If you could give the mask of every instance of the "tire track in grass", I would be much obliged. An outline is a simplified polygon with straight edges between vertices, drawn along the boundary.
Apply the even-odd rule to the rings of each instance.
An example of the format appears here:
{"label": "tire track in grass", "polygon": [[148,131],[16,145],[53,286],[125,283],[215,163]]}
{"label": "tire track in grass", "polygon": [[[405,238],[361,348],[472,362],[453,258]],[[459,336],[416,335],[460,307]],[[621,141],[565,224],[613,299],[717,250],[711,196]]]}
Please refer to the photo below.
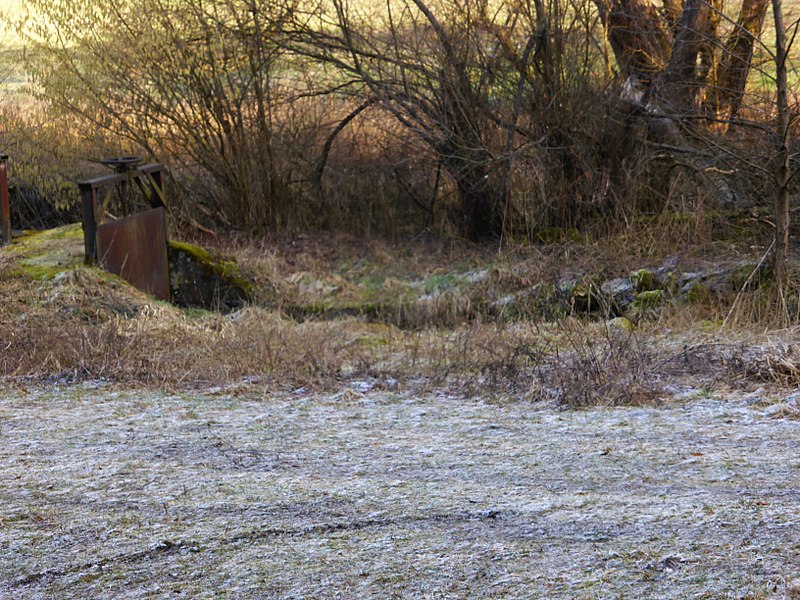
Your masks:
{"label": "tire track in grass", "polygon": [[150,560],[185,552],[197,553],[245,541],[253,542],[272,538],[313,536],[346,531],[352,531],[431,523],[459,523],[469,521],[498,520],[505,515],[499,510],[482,510],[473,512],[443,513],[421,516],[410,516],[382,519],[374,518],[355,521],[332,523],[321,523],[301,528],[270,528],[248,531],[221,540],[213,546],[204,546],[194,540],[163,540],[144,550],[127,553],[122,553],[95,561],[66,566],[61,569],[51,569],[33,573],[19,578],[13,582],[12,587],[22,587],[36,584],[44,580],[65,577],[103,568],[110,565],[129,564]]}

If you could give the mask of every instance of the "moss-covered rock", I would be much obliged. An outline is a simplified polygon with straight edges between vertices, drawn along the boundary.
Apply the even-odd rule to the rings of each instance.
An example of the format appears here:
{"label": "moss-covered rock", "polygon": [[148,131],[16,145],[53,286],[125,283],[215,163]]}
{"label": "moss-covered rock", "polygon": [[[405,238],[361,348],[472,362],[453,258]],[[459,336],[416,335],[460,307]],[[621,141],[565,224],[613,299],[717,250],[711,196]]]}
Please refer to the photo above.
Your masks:
{"label": "moss-covered rock", "polygon": [[665,297],[664,291],[660,289],[639,292],[627,311],[626,316],[635,323],[657,317],[664,303]]}
{"label": "moss-covered rock", "polygon": [[636,271],[631,274],[631,280],[633,283],[637,292],[645,292],[655,290],[657,286],[656,280],[652,272],[644,268]]}
{"label": "moss-covered rock", "polygon": [[700,304],[708,302],[711,298],[711,294],[708,288],[701,281],[692,281],[685,285],[683,289],[687,299],[691,303]]}
{"label": "moss-covered rock", "polygon": [[672,298],[677,294],[679,290],[679,286],[678,279],[674,271],[669,271],[664,274],[662,279],[661,288],[664,292],[666,296]]}
{"label": "moss-covered rock", "polygon": [[615,314],[622,314],[633,301],[636,295],[636,290],[633,281],[629,278],[617,278],[605,281],[601,285],[601,292],[612,301]]}
{"label": "moss-covered rock", "polygon": [[576,280],[561,282],[559,289],[564,293],[567,306],[570,312],[583,313],[610,312],[611,306],[609,299],[603,292],[601,288],[602,278],[598,275],[586,275]]}
{"label": "moss-covered rock", "polygon": [[656,290],[651,290],[638,293],[633,304],[640,309],[649,309],[658,308],[662,303],[664,298],[664,294],[663,290],[658,289]]}
{"label": "moss-covered rock", "polygon": [[609,330],[614,331],[632,332],[635,328],[635,326],[628,318],[622,317],[617,317],[607,322],[607,326]]}
{"label": "moss-covered rock", "polygon": [[719,331],[722,325],[722,321],[717,321],[706,319],[699,321],[696,326],[699,331],[706,333],[715,333]]}

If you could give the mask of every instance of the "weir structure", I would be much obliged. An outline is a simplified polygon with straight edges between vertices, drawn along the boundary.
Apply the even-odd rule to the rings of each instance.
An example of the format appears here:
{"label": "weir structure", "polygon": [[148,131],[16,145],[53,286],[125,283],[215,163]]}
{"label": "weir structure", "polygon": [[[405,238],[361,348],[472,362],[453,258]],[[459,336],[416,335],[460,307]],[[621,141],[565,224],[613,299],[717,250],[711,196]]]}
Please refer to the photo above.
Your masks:
{"label": "weir structure", "polygon": [[11,242],[12,236],[10,210],[8,187],[8,171],[7,173],[8,158],[8,154],[0,154],[0,227],[2,239],[2,243],[6,244]]}
{"label": "weir structure", "polygon": [[[171,301],[166,218],[166,202],[163,183],[164,166],[157,163],[140,165],[142,159],[136,155],[102,159],[101,163],[113,169],[114,173],[78,183],[82,204],[82,215],[86,263],[99,265],[160,300]],[[151,208],[138,212],[133,212],[132,195],[138,188]],[[113,199],[120,214],[114,215],[109,209]]]}

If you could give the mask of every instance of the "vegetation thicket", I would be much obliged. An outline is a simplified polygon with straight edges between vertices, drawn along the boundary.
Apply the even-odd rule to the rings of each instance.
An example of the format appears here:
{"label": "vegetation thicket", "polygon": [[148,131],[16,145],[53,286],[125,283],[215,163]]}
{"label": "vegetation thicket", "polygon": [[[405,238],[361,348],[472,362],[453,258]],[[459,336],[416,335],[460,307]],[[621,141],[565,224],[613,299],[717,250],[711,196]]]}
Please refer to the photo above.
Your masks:
{"label": "vegetation thicket", "polygon": [[[416,377],[546,397],[573,404],[644,402],[657,395],[658,380],[678,364],[703,363],[704,345],[687,340],[683,354],[673,352],[672,339],[656,337],[658,353],[641,341],[655,323],[691,321],[702,335],[748,322],[797,322],[800,298],[788,265],[789,219],[795,169],[792,45],[798,22],[784,15],[779,1],[747,0],[740,4],[631,0],[394,0],[382,4],[339,0],[61,0],[28,0],[12,22],[24,81],[4,86],[5,149],[12,155],[15,209],[27,198],[30,216],[51,205],[47,226],[75,209],[74,181],[97,172],[94,160],[113,154],[139,154],[168,163],[175,226],[186,232],[223,233],[217,247],[237,255],[254,284],[254,305],[230,316],[183,311],[154,304],[92,269],[80,269],[80,242],[67,261],[17,243],[0,255],[0,280],[7,300],[0,318],[8,337],[0,352],[4,373],[42,376],[48,373],[162,382],[264,380],[328,383],[355,376],[412,381]],[[761,380],[797,381],[796,356],[780,349],[731,366],[728,354],[717,358],[724,369]],[[435,233],[398,246],[393,241],[425,231]],[[142,358],[153,346],[164,351],[151,362]],[[577,326],[572,318],[604,322]]]}
{"label": "vegetation thicket", "polygon": [[[191,213],[209,212],[213,220],[257,231],[320,227],[343,222],[331,213],[352,210],[382,226],[383,214],[364,209],[375,199],[356,198],[346,190],[348,168],[379,180],[383,200],[415,207],[418,226],[448,220],[472,240],[512,235],[532,236],[546,226],[590,228],[599,221],[614,222],[663,209],[674,197],[723,187],[730,198],[741,194],[742,172],[761,164],[752,143],[753,129],[779,134],[772,99],[781,76],[768,61],[787,67],[780,50],[762,36],[768,8],[767,0],[745,0],[740,6],[715,3],[588,0],[399,0],[377,7],[369,3],[241,0],[129,0],[112,3],[30,0],[16,26],[28,50],[26,67],[42,106],[69,128],[105,138],[106,145],[126,145],[178,165]],[[731,152],[744,146],[749,152],[730,169]],[[359,212],[341,205],[360,201]]]}
{"label": "vegetation thicket", "polygon": [[[797,191],[797,74],[790,59],[799,23],[775,0],[98,0],[5,0],[20,3],[0,66],[9,74],[0,97],[0,151],[9,153],[15,239],[0,246],[0,574],[0,596],[61,598],[186,596],[377,597],[685,597],[800,598],[796,443],[800,413],[800,257],[790,255],[792,198]],[[170,236],[168,268],[173,304],[158,300],[86,259],[76,181],[104,172],[100,158],[130,155],[166,163]],[[97,195],[107,219],[122,214],[113,203],[128,190],[133,204],[152,191],[132,183]],[[130,226],[130,240],[148,235]]]}
{"label": "vegetation thicket", "polygon": [[778,290],[788,282],[789,202],[795,176],[793,136],[796,99],[789,87],[795,76],[790,53],[799,21],[784,16],[780,0],[756,0],[737,2],[684,0],[393,0],[379,4],[342,0],[126,0],[118,2],[28,0],[20,14],[9,19],[24,50],[28,89],[37,101],[7,103],[9,150],[24,152],[28,163],[56,165],[40,172],[19,170],[23,183],[48,195],[59,188],[43,172],[74,179],[81,173],[64,168],[66,156],[95,158],[112,153],[140,153],[169,163],[183,223],[198,230],[223,229],[278,234],[325,230],[395,236],[428,230],[464,236],[470,240],[541,241],[577,240],[631,231],[650,236],[660,226],[695,237],[709,233],[709,218],[729,231],[743,230],[770,248]]}

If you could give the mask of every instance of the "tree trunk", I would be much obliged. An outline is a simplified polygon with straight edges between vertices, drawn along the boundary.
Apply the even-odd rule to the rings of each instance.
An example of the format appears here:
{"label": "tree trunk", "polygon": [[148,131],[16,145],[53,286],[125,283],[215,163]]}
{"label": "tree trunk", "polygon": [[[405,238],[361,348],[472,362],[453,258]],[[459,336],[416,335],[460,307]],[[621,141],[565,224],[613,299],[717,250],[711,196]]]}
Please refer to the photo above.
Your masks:
{"label": "tree trunk", "polygon": [[788,99],[786,33],[783,20],[782,0],[772,0],[776,32],[776,47],[775,56],[777,95],[776,104],[777,117],[776,128],[776,157],[775,182],[776,186],[775,205],[775,240],[773,262],[775,286],[782,300],[787,281],[787,267],[789,247],[789,156],[787,140],[789,120]]}
{"label": "tree trunk", "polygon": [[668,61],[672,41],[669,28],[657,5],[649,0],[594,0],[608,35],[608,39],[623,74],[627,77],[633,76],[644,82],[650,82],[664,67]]}
{"label": "tree trunk", "polygon": [[698,56],[702,47],[707,42],[705,35],[709,28],[709,4],[704,0],[686,0],[676,31],[669,62],[658,83],[655,98],[659,108],[673,114],[685,114],[691,111],[695,98],[704,83],[699,81],[697,72]]}
{"label": "tree trunk", "polygon": [[767,10],[771,0],[743,0],[736,26],[730,34],[726,42],[721,66],[717,89],[718,91],[715,112],[727,117],[735,117],[741,105],[747,79],[749,74],[754,44],[761,34]]}
{"label": "tree trunk", "polygon": [[[718,47],[719,34],[718,30],[722,17],[722,13],[724,6],[724,0],[709,0],[709,12],[706,25],[706,29],[703,33],[704,39],[700,49],[700,56],[698,68],[698,78],[706,83],[713,89],[718,86],[720,54]],[[711,98],[706,90],[701,99],[703,104],[707,104]]]}
{"label": "tree trunk", "polygon": [[472,241],[478,242],[498,238],[502,235],[502,221],[500,215],[503,204],[504,195],[498,188],[489,173],[489,154],[484,150],[476,148],[470,152],[465,152],[463,148],[458,152],[441,152],[445,168],[451,175],[457,188],[462,207],[461,213],[463,233]]}
{"label": "tree trunk", "polygon": [[647,88],[651,82],[656,81],[655,98],[659,109],[671,108],[673,114],[700,104],[709,107],[712,113],[734,116],[740,106],[750,68],[754,45],[761,32],[770,0],[743,0],[736,26],[722,45],[717,30],[720,19],[721,0],[663,0],[663,6],[657,6],[654,0],[594,0],[623,78]]}

